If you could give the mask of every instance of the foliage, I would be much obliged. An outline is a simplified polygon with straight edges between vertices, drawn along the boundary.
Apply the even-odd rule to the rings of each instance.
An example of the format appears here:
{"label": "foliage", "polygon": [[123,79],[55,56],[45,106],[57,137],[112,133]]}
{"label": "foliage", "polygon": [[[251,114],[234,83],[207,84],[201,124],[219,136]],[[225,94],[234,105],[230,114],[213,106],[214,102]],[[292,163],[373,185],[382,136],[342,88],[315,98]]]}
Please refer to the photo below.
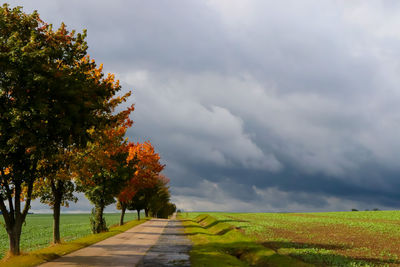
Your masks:
{"label": "foliage", "polygon": [[[169,202],[170,200],[170,194],[168,184],[170,180],[163,175],[159,174],[156,179],[155,184],[151,187],[146,187],[136,190],[135,194],[129,199],[119,197],[119,206],[125,205],[128,210],[137,210],[138,212],[144,208],[146,212],[149,211],[151,216],[161,218],[167,218],[175,212],[176,208],[175,204]],[[132,185],[128,183],[128,186]],[[122,198],[125,201],[121,201]]]}
{"label": "foliage", "polygon": [[60,206],[69,207],[69,202],[73,202],[76,203],[78,199],[74,195],[75,189],[75,185],[72,180],[74,176],[71,166],[74,164],[74,157],[77,152],[65,149],[60,152],[49,159],[44,159],[41,164],[49,170],[44,177],[41,177],[35,181],[32,195],[33,199],[40,198],[40,202],[48,205],[53,209],[53,213],[60,210]]}
{"label": "foliage", "polygon": [[[5,3],[0,9],[0,204],[0,209],[3,215],[10,240],[10,249],[13,254],[19,254],[19,242],[22,226],[30,206],[34,182],[40,177],[44,177],[49,170],[48,166],[42,163],[72,145],[76,147],[84,147],[89,139],[88,130],[109,122],[115,100],[110,100],[120,88],[113,76],[103,77],[102,67],[97,68],[95,62],[87,56],[86,32],[81,33],[68,32],[63,23],[57,31],[42,21],[37,12],[25,15],[20,7],[12,9]],[[21,200],[25,200],[23,208]],[[8,208],[4,202],[8,201]]]}
{"label": "foliage", "polygon": [[93,208],[91,214],[91,216],[89,217],[91,229],[92,234],[93,233],[97,233],[107,231],[109,230],[107,226],[107,225],[106,221],[104,217],[98,217],[98,215],[96,213],[96,208]]}
{"label": "foliage", "polygon": [[161,187],[165,187],[168,182],[167,178],[159,174],[166,167],[160,163],[160,157],[150,142],[148,141],[142,143],[129,143],[129,154],[127,158],[127,163],[134,163],[134,167],[135,171],[119,194],[118,197],[118,206],[121,210],[121,224],[123,224],[123,218],[126,207],[131,210],[137,210],[139,216],[141,209],[145,209],[146,215],[147,217],[151,200],[156,206],[157,202],[155,195],[160,193],[160,197],[166,195],[169,201],[169,195],[168,188],[162,191]]}
{"label": "foliage", "polygon": [[[151,215],[155,217],[163,217],[167,217],[172,214],[166,214],[166,216],[164,214],[160,214],[160,212],[163,208],[167,206],[170,200],[170,194],[168,185],[169,181],[169,179],[162,175],[160,175],[159,174],[157,183],[151,188],[147,190],[146,191],[145,196],[146,194],[147,203],[146,203]],[[164,212],[168,211],[166,209]]]}
{"label": "foliage", "polygon": [[129,147],[127,141],[124,137],[127,129],[133,122],[129,119],[129,115],[133,110],[133,106],[115,115],[118,117],[115,124],[111,124],[108,128],[93,133],[95,137],[93,141],[88,143],[87,149],[81,152],[78,156],[81,160],[77,166],[78,177],[77,182],[80,191],[84,192],[86,197],[95,205],[93,222],[93,232],[98,233],[103,231],[107,231],[106,223],[103,217],[103,211],[106,206],[112,204],[127,182],[130,177],[132,177],[135,170],[133,166],[134,161],[127,161]]}
{"label": "foliage", "polygon": [[176,205],[174,203],[168,202],[162,206],[158,212],[157,215],[158,218],[167,218],[173,214],[176,210]]}
{"label": "foliage", "polygon": [[155,152],[155,150],[150,141],[147,141],[143,143],[129,143],[129,153],[127,158],[127,162],[133,162],[135,170],[134,175],[133,174],[124,188],[120,193],[118,197],[121,202],[126,202],[130,201],[137,191],[148,188],[154,187],[158,182],[159,173],[163,170],[165,166],[160,163],[160,158],[159,154]]}

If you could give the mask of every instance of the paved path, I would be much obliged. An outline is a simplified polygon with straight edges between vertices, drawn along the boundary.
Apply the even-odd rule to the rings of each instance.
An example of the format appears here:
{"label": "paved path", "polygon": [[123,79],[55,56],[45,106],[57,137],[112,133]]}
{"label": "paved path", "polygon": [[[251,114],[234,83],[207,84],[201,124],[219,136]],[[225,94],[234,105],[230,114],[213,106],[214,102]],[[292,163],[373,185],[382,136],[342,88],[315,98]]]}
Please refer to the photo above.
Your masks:
{"label": "paved path", "polygon": [[188,253],[191,247],[191,242],[183,235],[183,227],[180,221],[173,216],[170,220],[162,219],[153,219],[130,229],[125,232],[69,254],[47,263],[40,265],[40,267],[73,266],[105,266],[109,267],[142,266],[190,266]]}
{"label": "paved path", "polygon": [[175,266],[190,266],[189,256],[188,254],[191,248],[191,243],[185,236],[183,229],[182,223],[173,216],[166,226],[164,231],[158,241],[147,253],[139,264],[138,266],[142,267]]}

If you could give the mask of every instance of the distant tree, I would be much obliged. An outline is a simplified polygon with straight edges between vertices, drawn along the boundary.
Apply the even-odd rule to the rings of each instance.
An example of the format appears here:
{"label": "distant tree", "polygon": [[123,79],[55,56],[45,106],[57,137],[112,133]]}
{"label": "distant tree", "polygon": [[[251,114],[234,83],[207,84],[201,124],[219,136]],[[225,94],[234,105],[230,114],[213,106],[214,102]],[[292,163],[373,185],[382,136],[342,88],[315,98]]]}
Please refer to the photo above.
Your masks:
{"label": "distant tree", "polygon": [[127,201],[127,209],[130,210],[136,210],[137,212],[137,216],[139,221],[140,219],[140,211],[144,209],[145,209],[146,205],[144,191],[143,189],[136,192],[136,193],[128,203]]}
{"label": "distant tree", "polygon": [[155,152],[154,148],[149,141],[142,143],[129,143],[129,154],[126,161],[134,165],[135,171],[119,194],[118,197],[118,206],[121,210],[120,226],[124,221],[124,217],[126,209],[133,210],[137,210],[138,214],[138,219],[140,219],[140,210],[145,209],[146,216],[148,216],[147,201],[147,192],[157,185],[159,173],[166,167],[160,163],[160,158],[159,154]]}
{"label": "distant tree", "polygon": [[359,210],[354,208],[350,211],[357,211]]}
{"label": "distant tree", "polygon": [[152,188],[146,192],[147,194],[147,207],[153,217],[159,217],[159,212],[170,200],[170,194],[168,185],[169,181],[169,179],[162,175],[159,175],[158,178],[157,184]]}
{"label": "distant tree", "polygon": [[21,230],[31,203],[34,183],[41,177],[47,176],[49,169],[40,165],[42,161],[51,158],[62,150],[71,146],[84,147],[89,139],[88,130],[101,124],[111,112],[109,99],[120,89],[107,79],[97,79],[103,74],[96,69],[96,64],[87,57],[86,31],[82,34],[67,31],[63,24],[55,31],[41,20],[37,12],[30,14],[23,13],[20,7],[12,9],[5,3],[0,9],[0,202],[0,206],[10,243],[10,254],[20,254],[20,242]]}
{"label": "distant tree", "polygon": [[160,218],[167,218],[173,214],[175,211],[176,213],[176,205],[170,202],[167,202],[161,207],[157,214],[157,217]]}

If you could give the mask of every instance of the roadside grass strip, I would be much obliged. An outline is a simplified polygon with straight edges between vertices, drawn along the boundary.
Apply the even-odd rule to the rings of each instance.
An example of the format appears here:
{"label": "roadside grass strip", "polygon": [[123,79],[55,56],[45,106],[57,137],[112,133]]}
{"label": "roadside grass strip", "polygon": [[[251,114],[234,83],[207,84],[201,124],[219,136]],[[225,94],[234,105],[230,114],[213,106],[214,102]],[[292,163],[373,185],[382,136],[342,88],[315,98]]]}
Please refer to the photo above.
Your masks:
{"label": "roadside grass strip", "polygon": [[190,258],[192,266],[280,266],[296,266],[301,267],[310,266],[314,266],[288,256],[278,254],[274,250],[267,248],[248,237],[243,234],[241,229],[230,224],[223,220],[219,220],[207,214],[203,214],[191,219],[181,215],[179,217],[182,221],[185,228],[186,235],[190,238],[193,243],[193,247],[190,253]]}
{"label": "roadside grass strip", "polygon": [[53,260],[62,256],[83,248],[129,230],[131,228],[147,221],[149,219],[143,219],[139,221],[135,220],[128,222],[121,226],[111,227],[109,231],[97,234],[92,234],[72,241],[54,245],[41,249],[17,256],[7,257],[0,261],[0,266],[15,267],[26,267],[35,266],[45,262]]}

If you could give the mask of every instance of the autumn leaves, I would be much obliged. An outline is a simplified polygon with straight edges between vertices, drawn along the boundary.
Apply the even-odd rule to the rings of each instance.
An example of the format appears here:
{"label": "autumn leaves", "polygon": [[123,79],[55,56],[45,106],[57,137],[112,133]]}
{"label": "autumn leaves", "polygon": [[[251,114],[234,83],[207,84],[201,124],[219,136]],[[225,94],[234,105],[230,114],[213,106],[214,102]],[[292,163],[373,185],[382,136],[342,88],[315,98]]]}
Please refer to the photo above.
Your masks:
{"label": "autumn leaves", "polygon": [[132,122],[129,117],[133,110],[133,105],[122,111],[116,111],[122,103],[127,101],[130,93],[120,96],[116,94],[122,89],[114,75],[104,75],[102,66],[98,66],[87,54],[86,32],[80,33],[68,32],[64,24],[57,31],[42,21],[37,13],[25,14],[21,8],[11,8],[5,4],[0,9],[0,210],[4,218],[5,227],[9,237],[11,254],[20,254],[19,244],[22,226],[34,198],[38,198],[52,208],[54,215],[54,243],[61,242],[59,231],[60,207],[76,200],[73,192],[80,191],[95,205],[92,223],[93,232],[105,231],[107,227],[103,217],[104,208],[118,199],[121,206],[132,209],[139,207],[156,216],[170,213],[175,208],[169,201],[168,181],[160,173],[164,167],[150,142],[141,143],[131,143],[125,135]]}

